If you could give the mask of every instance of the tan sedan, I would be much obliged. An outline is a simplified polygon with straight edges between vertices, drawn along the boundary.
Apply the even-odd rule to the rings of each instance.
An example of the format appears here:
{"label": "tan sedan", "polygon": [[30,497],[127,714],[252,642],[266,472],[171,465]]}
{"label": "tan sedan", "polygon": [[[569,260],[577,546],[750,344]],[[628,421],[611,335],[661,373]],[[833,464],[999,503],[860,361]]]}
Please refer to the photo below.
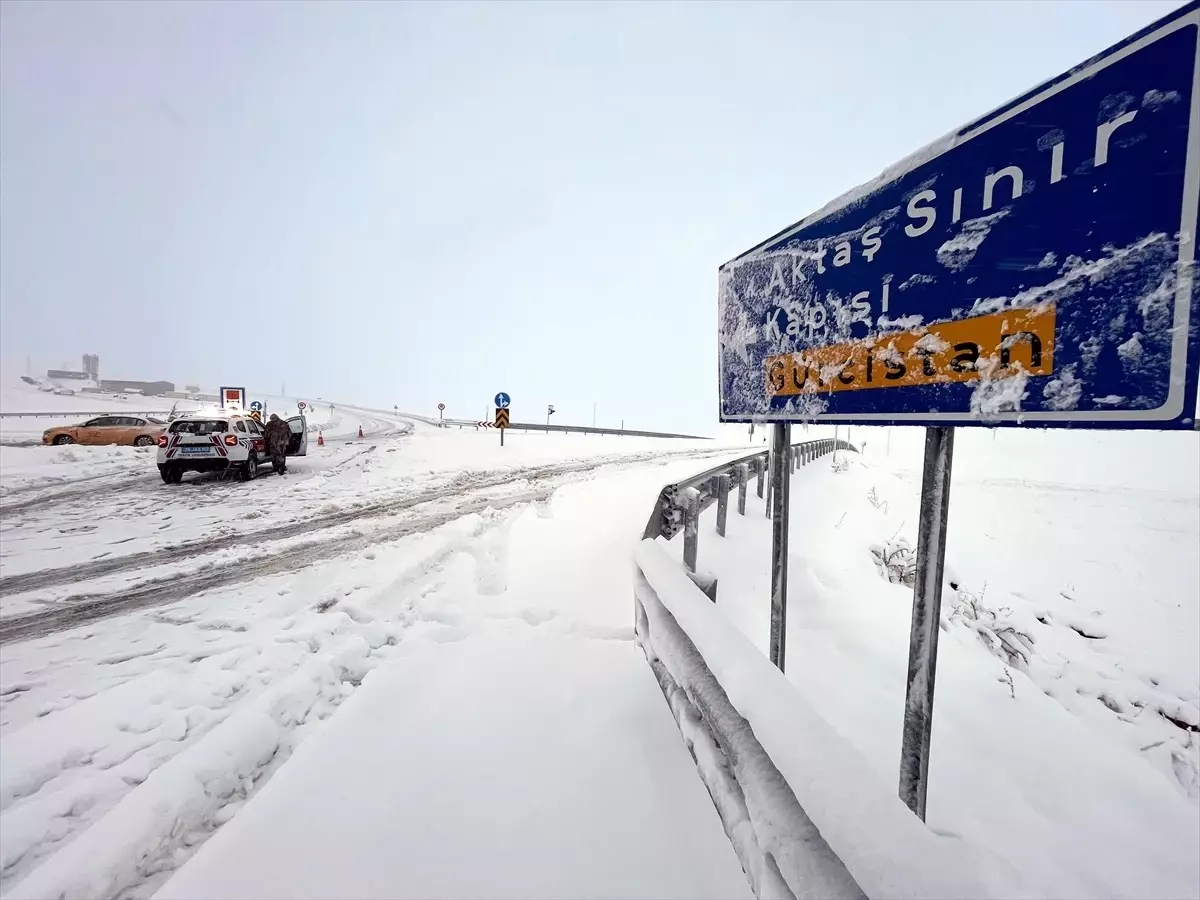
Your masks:
{"label": "tan sedan", "polygon": [[115,444],[141,446],[155,445],[159,436],[165,432],[167,422],[152,417],[107,415],[95,418],[78,425],[50,428],[43,433],[42,440],[43,444],[63,445],[75,443],[89,445],[108,445]]}

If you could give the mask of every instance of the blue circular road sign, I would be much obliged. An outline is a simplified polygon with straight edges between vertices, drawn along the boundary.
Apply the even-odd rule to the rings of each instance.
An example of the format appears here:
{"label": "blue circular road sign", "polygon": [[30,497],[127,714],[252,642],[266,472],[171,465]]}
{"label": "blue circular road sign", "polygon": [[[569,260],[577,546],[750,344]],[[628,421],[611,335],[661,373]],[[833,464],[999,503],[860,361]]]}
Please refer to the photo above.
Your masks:
{"label": "blue circular road sign", "polygon": [[250,409],[256,411],[260,411],[262,408],[262,402],[255,400],[250,403]]}
{"label": "blue circular road sign", "polygon": [[497,408],[504,409],[510,407],[510,397],[506,393],[500,392],[495,397],[495,404]]}

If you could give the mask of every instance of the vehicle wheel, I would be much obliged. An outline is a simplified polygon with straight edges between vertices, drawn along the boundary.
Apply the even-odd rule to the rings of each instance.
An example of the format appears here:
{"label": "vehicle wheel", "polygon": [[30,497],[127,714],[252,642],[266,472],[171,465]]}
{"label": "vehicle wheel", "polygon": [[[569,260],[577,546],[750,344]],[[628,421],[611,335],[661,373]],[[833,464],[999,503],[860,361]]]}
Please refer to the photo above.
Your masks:
{"label": "vehicle wheel", "polygon": [[142,447],[149,446],[155,443],[154,439],[146,435],[142,435],[135,438],[134,446]]}
{"label": "vehicle wheel", "polygon": [[252,480],[258,475],[258,461],[255,453],[251,453],[239,471],[240,478],[244,483]]}
{"label": "vehicle wheel", "polygon": [[70,435],[62,434],[55,437],[53,441],[53,445],[65,445],[74,443],[74,439]]}
{"label": "vehicle wheel", "polygon": [[177,484],[181,483],[183,475],[183,470],[176,465],[167,465],[162,468],[162,477],[164,482],[168,484]]}

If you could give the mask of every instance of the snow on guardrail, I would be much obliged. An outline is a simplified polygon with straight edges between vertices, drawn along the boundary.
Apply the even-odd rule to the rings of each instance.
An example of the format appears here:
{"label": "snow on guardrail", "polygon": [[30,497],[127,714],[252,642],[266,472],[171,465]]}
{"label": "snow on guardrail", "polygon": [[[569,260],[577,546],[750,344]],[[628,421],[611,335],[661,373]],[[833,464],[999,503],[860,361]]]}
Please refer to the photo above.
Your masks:
{"label": "snow on guardrail", "polygon": [[898,798],[872,775],[862,755],[825,721],[756,647],[729,622],[655,539],[642,541],[636,550],[635,635],[655,674],[757,896],[934,898],[989,897],[995,893],[974,875],[974,867],[964,844],[933,834]]}
{"label": "snow on guardrail", "polygon": [[[992,895],[963,861],[961,845],[951,848],[912,814],[895,793],[876,781],[859,755],[807,702],[746,636],[720,614],[716,606],[717,579],[697,571],[697,523],[701,512],[716,502],[718,530],[723,535],[730,493],[738,491],[738,512],[744,515],[749,477],[758,474],[757,494],[771,511],[770,479],[764,479],[770,454],[764,451],[735,460],[662,488],[636,553],[635,634],[657,679],[757,897],[855,897],[874,896],[925,898]],[[823,439],[791,445],[785,464],[794,470],[838,449],[856,451],[848,442]],[[658,538],[670,539],[682,531],[684,535],[683,567],[668,556]]]}

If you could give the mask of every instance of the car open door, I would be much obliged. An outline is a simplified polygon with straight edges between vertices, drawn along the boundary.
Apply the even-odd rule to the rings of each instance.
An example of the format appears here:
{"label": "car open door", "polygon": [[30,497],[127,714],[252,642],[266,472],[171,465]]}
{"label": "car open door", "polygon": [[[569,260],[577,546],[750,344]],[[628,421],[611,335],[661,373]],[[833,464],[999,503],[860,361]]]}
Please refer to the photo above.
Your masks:
{"label": "car open door", "polygon": [[288,456],[307,456],[307,426],[304,416],[295,416],[286,420],[291,432],[286,454]]}

